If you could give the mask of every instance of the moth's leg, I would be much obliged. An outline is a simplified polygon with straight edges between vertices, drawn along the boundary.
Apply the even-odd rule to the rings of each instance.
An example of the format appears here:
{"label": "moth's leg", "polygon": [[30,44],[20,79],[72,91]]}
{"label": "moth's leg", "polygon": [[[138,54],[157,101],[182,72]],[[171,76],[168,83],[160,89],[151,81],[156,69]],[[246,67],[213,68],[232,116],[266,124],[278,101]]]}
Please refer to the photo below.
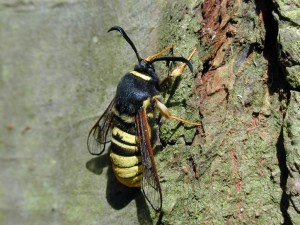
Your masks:
{"label": "moth's leg", "polygon": [[149,62],[161,55],[167,51],[173,49],[175,45],[176,44],[173,44],[171,45],[159,52],[153,55],[146,58],[145,61],[148,62]]}

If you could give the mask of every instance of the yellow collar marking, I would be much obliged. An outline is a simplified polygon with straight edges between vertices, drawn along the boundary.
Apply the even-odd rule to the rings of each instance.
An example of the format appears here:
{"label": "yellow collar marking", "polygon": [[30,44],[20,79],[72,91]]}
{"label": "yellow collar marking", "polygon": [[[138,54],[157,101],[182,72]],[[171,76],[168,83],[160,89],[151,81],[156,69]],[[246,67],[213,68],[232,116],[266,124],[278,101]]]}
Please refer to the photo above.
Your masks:
{"label": "yellow collar marking", "polygon": [[136,71],[131,71],[130,73],[135,76],[140,77],[140,78],[148,81],[151,80],[151,77],[147,76]]}

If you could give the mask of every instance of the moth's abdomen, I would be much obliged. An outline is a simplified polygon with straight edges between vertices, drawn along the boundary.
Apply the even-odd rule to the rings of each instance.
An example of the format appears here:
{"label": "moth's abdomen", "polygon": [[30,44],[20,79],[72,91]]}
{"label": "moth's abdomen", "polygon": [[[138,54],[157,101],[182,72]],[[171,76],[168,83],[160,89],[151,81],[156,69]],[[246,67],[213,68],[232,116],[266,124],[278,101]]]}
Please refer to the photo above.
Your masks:
{"label": "moth's abdomen", "polygon": [[114,172],[115,176],[119,182],[129,187],[141,187],[141,183],[143,170],[143,164],[142,166],[141,156],[121,156],[111,152],[110,156],[112,164],[112,168]]}
{"label": "moth's abdomen", "polygon": [[[143,168],[141,156],[136,140],[136,132],[135,123],[124,122],[123,118],[117,117],[114,126],[112,130],[111,150],[110,159],[111,157],[112,167],[113,171],[118,181],[123,184],[129,187],[140,187],[142,178]],[[128,115],[127,122],[130,118]],[[134,116],[132,119],[134,120]]]}

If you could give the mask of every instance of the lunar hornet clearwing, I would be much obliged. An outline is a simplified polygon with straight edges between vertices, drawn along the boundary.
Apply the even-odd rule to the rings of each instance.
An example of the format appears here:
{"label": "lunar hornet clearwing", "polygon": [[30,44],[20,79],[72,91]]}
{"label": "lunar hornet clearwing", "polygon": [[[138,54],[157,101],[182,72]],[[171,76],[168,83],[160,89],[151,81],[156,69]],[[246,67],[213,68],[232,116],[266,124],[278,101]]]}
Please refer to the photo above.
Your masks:
{"label": "lunar hornet clearwing", "polygon": [[143,194],[151,206],[157,211],[161,210],[162,204],[162,193],[153,152],[153,147],[157,140],[158,135],[157,112],[160,112],[164,117],[177,120],[197,126],[201,123],[194,123],[177,117],[171,114],[167,108],[162,102],[160,96],[162,83],[155,70],[153,63],[158,61],[175,62],[179,61],[183,63],[170,74],[169,78],[179,76],[182,74],[186,65],[187,65],[192,73],[194,69],[189,61],[196,50],[195,48],[188,59],[181,57],[158,57],[175,46],[172,45],[157,53],[144,59],[140,57],[134,44],[122,28],[118,26],[114,26],[107,31],[119,31],[135,52],[138,62],[132,71],[125,74],[121,79],[118,85],[115,96],[103,114],[92,128],[88,136],[87,143],[89,152],[94,155],[101,155],[109,142],[111,146],[110,157],[113,171],[118,181],[129,187],[141,187]]}

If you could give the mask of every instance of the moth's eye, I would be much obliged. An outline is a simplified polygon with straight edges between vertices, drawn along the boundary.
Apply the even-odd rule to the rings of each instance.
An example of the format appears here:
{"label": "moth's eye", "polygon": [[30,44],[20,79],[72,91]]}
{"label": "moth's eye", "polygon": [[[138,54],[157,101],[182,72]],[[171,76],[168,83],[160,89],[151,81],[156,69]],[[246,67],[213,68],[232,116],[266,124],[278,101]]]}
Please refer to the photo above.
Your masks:
{"label": "moth's eye", "polygon": [[148,71],[151,72],[155,72],[155,70],[153,66],[154,65],[149,65],[148,67]]}

